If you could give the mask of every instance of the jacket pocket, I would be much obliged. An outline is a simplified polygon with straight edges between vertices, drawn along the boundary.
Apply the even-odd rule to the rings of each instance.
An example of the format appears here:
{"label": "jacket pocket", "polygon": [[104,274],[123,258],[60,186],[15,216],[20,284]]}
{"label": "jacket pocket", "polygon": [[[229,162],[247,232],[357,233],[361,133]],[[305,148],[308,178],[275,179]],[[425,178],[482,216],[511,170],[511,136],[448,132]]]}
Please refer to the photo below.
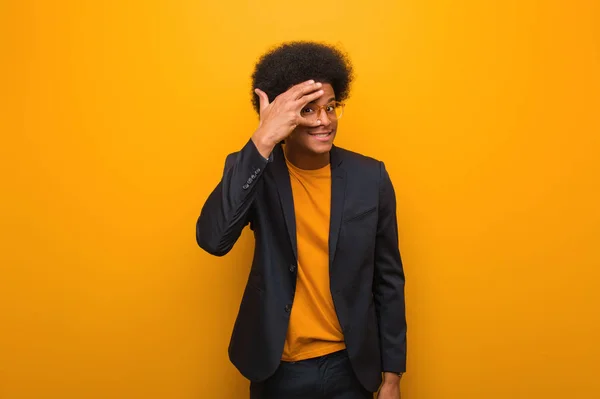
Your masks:
{"label": "jacket pocket", "polygon": [[354,221],[359,220],[373,213],[377,210],[377,206],[373,206],[373,207],[360,211],[357,213],[344,218],[343,223],[353,222]]}

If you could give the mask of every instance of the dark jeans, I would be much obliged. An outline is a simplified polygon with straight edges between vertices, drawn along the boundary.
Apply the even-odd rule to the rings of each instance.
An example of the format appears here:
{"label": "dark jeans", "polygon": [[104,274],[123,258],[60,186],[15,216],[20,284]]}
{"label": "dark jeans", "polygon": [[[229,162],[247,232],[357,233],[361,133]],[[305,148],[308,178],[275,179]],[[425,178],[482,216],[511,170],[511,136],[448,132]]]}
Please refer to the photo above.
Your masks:
{"label": "dark jeans", "polygon": [[273,376],[262,382],[252,382],[250,386],[250,399],[372,399],[374,395],[362,386],[355,375],[345,350],[327,355],[296,362],[282,362]]}

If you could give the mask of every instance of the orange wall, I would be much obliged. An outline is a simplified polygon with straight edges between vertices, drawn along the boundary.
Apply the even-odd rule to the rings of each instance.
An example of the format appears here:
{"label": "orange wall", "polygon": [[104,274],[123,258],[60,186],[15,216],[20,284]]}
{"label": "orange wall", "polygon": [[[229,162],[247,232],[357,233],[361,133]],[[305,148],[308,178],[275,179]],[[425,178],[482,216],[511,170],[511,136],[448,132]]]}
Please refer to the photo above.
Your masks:
{"label": "orange wall", "polygon": [[126,399],[243,398],[248,384],[227,361],[227,344],[249,266],[252,239],[246,232],[230,256],[218,260],[201,252],[194,242],[194,222],[206,197],[219,178],[225,154],[242,146],[257,124],[249,102],[249,76],[257,56],[272,44],[289,39],[323,39],[343,45],[355,62],[357,78],[338,137],[339,145],[384,159],[397,188],[402,249],[406,265],[409,332],[409,371],[402,384],[407,399],[586,399],[599,397],[600,275],[600,7],[597,0],[547,1],[384,1],[287,3],[275,0],[250,2],[0,1],[1,99],[0,115],[2,187],[0,273],[0,399]]}

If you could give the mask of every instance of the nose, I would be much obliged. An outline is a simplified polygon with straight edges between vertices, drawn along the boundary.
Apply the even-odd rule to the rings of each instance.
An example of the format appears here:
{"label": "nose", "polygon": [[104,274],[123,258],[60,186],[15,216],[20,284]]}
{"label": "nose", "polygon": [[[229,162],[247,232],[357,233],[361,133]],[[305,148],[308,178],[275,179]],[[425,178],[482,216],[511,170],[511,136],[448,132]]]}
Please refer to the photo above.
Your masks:
{"label": "nose", "polygon": [[[319,112],[318,119],[322,120],[321,121],[321,125],[325,126],[329,126],[331,124],[331,120],[325,109],[320,109]],[[322,113],[322,117],[321,115]]]}

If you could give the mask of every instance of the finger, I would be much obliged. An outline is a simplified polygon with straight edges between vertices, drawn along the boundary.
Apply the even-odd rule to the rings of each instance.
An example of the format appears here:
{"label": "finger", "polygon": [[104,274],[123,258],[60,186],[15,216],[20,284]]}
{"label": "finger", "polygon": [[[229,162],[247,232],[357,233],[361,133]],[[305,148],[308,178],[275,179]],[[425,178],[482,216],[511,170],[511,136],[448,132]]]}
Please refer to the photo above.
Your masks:
{"label": "finger", "polygon": [[292,86],[281,95],[289,99],[296,100],[302,96],[306,92],[311,92],[320,88],[321,84],[317,83],[313,80],[309,80]]}
{"label": "finger", "polygon": [[258,95],[259,99],[259,106],[261,113],[269,104],[269,100],[267,95],[261,90],[257,88],[255,88],[254,92]]}
{"label": "finger", "polygon": [[310,86],[315,84],[315,81],[312,79],[305,81],[292,86],[288,89],[291,91],[295,91],[300,89],[304,87]]}
{"label": "finger", "polygon": [[299,99],[308,94],[312,93],[321,89],[322,87],[322,83],[320,82],[314,82],[316,83],[305,84],[298,87],[294,90],[292,99],[293,98],[295,100]]}
{"label": "finger", "polygon": [[314,80],[310,79],[312,80],[305,81],[288,87],[287,90],[280,94],[278,97],[292,97],[298,90],[304,86],[308,86],[313,85],[315,84]]}
{"label": "finger", "polygon": [[319,98],[324,94],[324,90],[319,90],[306,95],[305,95],[298,100],[298,104],[302,107],[311,102],[314,101]]}

